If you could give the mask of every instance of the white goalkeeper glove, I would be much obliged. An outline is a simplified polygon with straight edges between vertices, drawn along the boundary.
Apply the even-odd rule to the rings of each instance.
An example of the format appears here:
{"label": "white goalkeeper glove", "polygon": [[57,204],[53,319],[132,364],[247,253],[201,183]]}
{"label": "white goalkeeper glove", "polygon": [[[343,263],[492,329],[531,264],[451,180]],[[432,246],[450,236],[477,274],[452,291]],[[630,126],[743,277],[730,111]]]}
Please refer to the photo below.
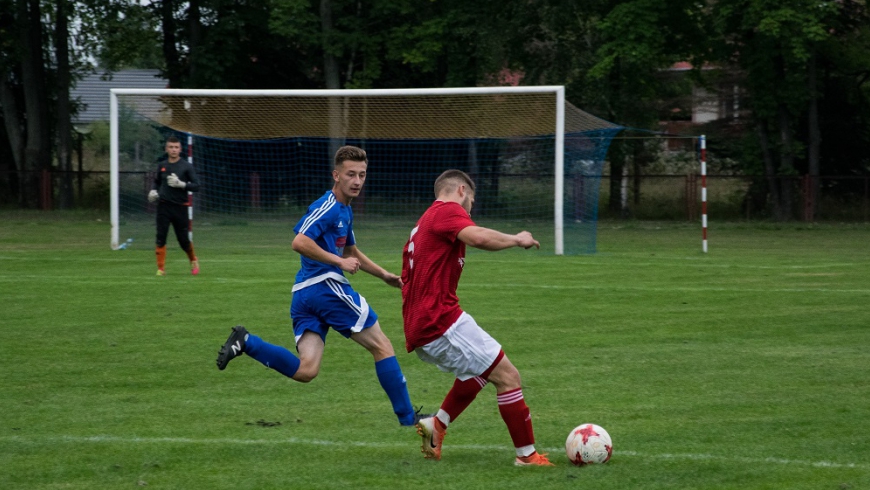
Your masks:
{"label": "white goalkeeper glove", "polygon": [[186,187],[186,183],[180,180],[174,172],[167,177],[167,183],[169,186],[182,189]]}
{"label": "white goalkeeper glove", "polygon": [[156,202],[159,198],[159,196],[158,191],[154,190],[151,190],[148,195],[148,201],[154,203],[152,202]]}

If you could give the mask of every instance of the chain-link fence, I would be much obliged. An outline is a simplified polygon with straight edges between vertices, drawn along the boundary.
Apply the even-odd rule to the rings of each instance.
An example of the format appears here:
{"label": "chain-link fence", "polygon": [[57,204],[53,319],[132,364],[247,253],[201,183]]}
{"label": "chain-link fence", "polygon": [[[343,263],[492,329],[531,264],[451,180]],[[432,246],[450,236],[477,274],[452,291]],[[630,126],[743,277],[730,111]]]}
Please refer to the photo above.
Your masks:
{"label": "chain-link fence", "polygon": [[[782,195],[780,201],[786,209],[789,219],[801,221],[870,221],[870,176],[825,176],[814,178],[807,176],[750,176],[708,175],[706,181],[708,215],[713,219],[726,220],[764,220],[773,218],[774,212],[769,190],[774,185]],[[599,209],[599,218],[631,217],[637,219],[698,220],[701,212],[702,178],[695,174],[682,175],[628,175],[612,183],[610,175],[602,177],[601,202]]]}

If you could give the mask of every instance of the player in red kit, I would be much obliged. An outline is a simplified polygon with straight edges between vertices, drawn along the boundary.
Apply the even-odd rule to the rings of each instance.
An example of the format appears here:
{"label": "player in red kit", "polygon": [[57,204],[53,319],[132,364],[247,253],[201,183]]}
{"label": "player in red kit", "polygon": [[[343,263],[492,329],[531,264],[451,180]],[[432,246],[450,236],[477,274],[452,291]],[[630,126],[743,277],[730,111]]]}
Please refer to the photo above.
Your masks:
{"label": "player in red kit", "polygon": [[488,382],[495,386],[500,414],[506,424],[516,450],[515,464],[519,466],[552,466],[545,454],[536,453],[530,414],[522,393],[520,374],[505,354],[500,344],[481,328],[470,315],[461,309],[456,291],[465,262],[466,245],[489,251],[497,251],[513,247],[532,248],[541,246],[527,230],[513,235],[477,226],[470,217],[475,191],[474,181],[461,170],[447,170],[436,179],[434,188],[436,200],[417,222],[403,251],[402,286],[404,328],[407,350],[416,352],[421,359],[455,375],[456,379],[436,415],[421,419],[417,424],[417,432],[423,438],[421,450],[426,458],[440,459],[443,439],[447,428],[471,403]]}

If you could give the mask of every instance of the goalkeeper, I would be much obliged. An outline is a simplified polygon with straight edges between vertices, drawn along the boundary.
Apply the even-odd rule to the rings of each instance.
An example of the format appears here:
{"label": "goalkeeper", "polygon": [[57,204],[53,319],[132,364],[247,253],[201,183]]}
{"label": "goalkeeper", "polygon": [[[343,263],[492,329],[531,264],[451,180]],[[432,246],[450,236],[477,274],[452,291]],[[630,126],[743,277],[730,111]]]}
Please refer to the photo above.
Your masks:
{"label": "goalkeeper", "polygon": [[180,158],[181,144],[176,136],[168,136],[165,145],[166,159],[159,161],[158,170],[148,196],[149,202],[157,202],[156,229],[156,242],[157,276],[165,276],[166,242],[170,225],[172,225],[179,245],[187,254],[190,261],[191,273],[196,276],[199,272],[199,263],[188,235],[190,224],[188,209],[189,205],[188,192],[195,192],[200,189],[193,166],[188,162]]}

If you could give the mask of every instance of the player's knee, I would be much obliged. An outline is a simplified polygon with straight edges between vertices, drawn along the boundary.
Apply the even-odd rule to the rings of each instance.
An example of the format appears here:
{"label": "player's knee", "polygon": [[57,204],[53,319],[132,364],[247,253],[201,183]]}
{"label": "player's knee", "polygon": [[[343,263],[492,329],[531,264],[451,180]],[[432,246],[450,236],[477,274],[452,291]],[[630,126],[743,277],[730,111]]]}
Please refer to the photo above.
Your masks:
{"label": "player's knee", "polygon": [[361,345],[373,355],[375,362],[390,357],[395,356],[395,352],[389,339],[380,329],[377,322],[374,327],[352,335],[351,338]]}
{"label": "player's knee", "polygon": [[319,360],[315,361],[307,357],[300,357],[300,364],[296,372],[292,377],[295,380],[304,383],[308,383],[315,379],[319,373],[320,364]]}
{"label": "player's knee", "polygon": [[519,388],[522,386],[522,382],[520,374],[515,368],[512,374],[508,379],[508,383],[512,385],[511,389]]}
{"label": "player's knee", "polygon": [[309,369],[304,369],[301,365],[298,371],[293,375],[293,379],[299,382],[308,383],[315,379],[319,373],[317,370]]}
{"label": "player's knee", "polygon": [[372,354],[376,361],[395,356],[395,352],[391,344],[388,339],[384,336],[384,341],[375,343],[368,347],[369,352]]}
{"label": "player's knee", "polygon": [[511,390],[519,388],[523,385],[519,374],[516,370],[514,373],[510,373],[500,379],[498,383],[493,382],[498,390]]}
{"label": "player's knee", "polygon": [[511,363],[510,363],[505,356],[490,376],[489,381],[496,387],[499,392],[516,389],[521,387],[522,383],[520,374],[516,367]]}

